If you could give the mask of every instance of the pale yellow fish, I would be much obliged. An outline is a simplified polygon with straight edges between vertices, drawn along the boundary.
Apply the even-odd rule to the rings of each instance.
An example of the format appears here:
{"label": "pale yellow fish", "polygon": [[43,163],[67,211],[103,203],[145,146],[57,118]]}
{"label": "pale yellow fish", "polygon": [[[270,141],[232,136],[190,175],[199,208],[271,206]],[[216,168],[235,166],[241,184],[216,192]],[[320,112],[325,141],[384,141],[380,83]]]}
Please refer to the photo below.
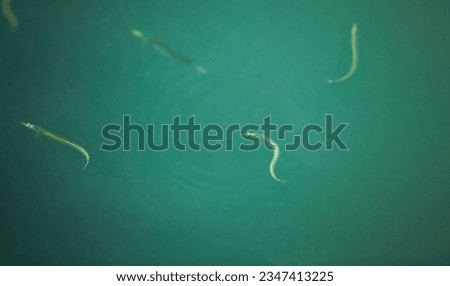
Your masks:
{"label": "pale yellow fish", "polygon": [[269,170],[272,177],[272,178],[278,182],[282,183],[286,182],[283,180],[278,178],[275,173],[275,167],[279,159],[280,155],[280,149],[277,143],[270,138],[265,136],[266,135],[256,133],[254,132],[247,132],[242,134],[243,136],[251,138],[258,138],[258,139],[267,141],[270,144],[274,151],[272,159],[269,166]]}
{"label": "pale yellow fish", "polygon": [[351,31],[351,38],[352,58],[352,63],[350,68],[346,74],[340,78],[333,80],[328,80],[328,83],[336,83],[341,82],[348,79],[349,78],[354,74],[357,68],[358,61],[357,42],[357,24],[355,23],[354,22]]}
{"label": "pale yellow fish", "polygon": [[86,160],[86,162],[83,168],[83,170],[86,168],[90,161],[90,156],[86,149],[79,145],[49,131],[43,128],[30,123],[23,122],[19,122],[27,128],[37,132],[37,133],[42,134],[47,137],[56,141],[72,148],[78,151],[83,154]]}

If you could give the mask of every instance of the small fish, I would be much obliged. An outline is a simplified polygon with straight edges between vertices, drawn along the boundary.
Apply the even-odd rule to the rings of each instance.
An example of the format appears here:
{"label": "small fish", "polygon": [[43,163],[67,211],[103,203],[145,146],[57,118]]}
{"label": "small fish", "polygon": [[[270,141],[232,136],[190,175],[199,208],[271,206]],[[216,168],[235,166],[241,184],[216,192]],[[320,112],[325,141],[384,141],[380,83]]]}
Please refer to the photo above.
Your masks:
{"label": "small fish", "polygon": [[149,43],[157,50],[168,57],[178,61],[190,64],[200,73],[206,73],[206,69],[203,67],[194,62],[194,60],[190,58],[180,54],[174,51],[162,42],[159,40],[155,38],[150,36],[146,36],[139,30],[135,29],[131,29],[131,32],[136,38],[141,39]]}
{"label": "small fish", "polygon": [[358,59],[357,46],[357,24],[355,23],[354,22],[351,31],[351,38],[352,58],[352,63],[350,68],[346,74],[340,78],[333,80],[328,80],[328,83],[336,83],[341,82],[348,79],[349,78],[354,74],[357,68]]}
{"label": "small fish", "polygon": [[78,151],[83,154],[86,160],[86,162],[83,168],[83,170],[86,168],[90,161],[90,156],[86,149],[79,145],[49,131],[43,128],[30,123],[23,122],[19,122],[27,128],[37,132],[37,133],[42,134],[47,137],[56,141],[72,148]]}
{"label": "small fish", "polygon": [[241,134],[245,137],[252,138],[258,138],[258,139],[267,141],[272,147],[274,151],[274,153],[271,161],[269,166],[269,170],[271,175],[273,179],[277,181],[277,182],[284,183],[285,181],[278,178],[275,173],[275,167],[279,159],[280,155],[280,149],[277,143],[270,138],[265,136],[266,135],[256,133],[254,132],[248,132]]}

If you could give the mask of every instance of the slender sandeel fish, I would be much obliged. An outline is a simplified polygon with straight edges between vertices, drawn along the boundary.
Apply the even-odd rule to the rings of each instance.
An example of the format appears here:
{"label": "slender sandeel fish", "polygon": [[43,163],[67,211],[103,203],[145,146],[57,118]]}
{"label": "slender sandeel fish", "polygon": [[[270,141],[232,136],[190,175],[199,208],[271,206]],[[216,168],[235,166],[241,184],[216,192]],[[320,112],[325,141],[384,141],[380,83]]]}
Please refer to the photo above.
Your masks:
{"label": "slender sandeel fish", "polygon": [[328,80],[328,83],[338,83],[348,79],[354,74],[357,68],[358,60],[357,39],[357,25],[358,24],[354,23],[351,30],[351,39],[352,59],[352,63],[349,70],[341,77],[337,79],[332,80],[332,79]]}
{"label": "slender sandeel fish", "polygon": [[83,170],[86,168],[90,161],[90,156],[86,149],[79,145],[71,141],[53,133],[43,128],[30,123],[23,122],[19,122],[25,127],[45,136],[58,142],[74,149],[80,152],[85,157],[86,161],[85,166],[84,164]]}
{"label": "slender sandeel fish", "polygon": [[203,67],[194,62],[194,60],[190,58],[180,54],[174,51],[162,42],[159,40],[153,37],[144,35],[140,30],[135,29],[131,29],[131,33],[137,38],[149,43],[157,50],[168,57],[178,61],[186,63],[192,65],[196,70],[198,72],[203,74],[206,73],[206,69]]}
{"label": "slender sandeel fish", "polygon": [[254,132],[247,132],[242,134],[244,137],[251,138],[257,138],[264,141],[268,142],[273,149],[274,153],[271,161],[269,166],[269,170],[272,177],[276,181],[281,183],[285,183],[285,181],[281,179],[278,178],[275,173],[275,167],[279,159],[280,155],[280,149],[277,143],[270,138],[271,137],[266,137],[265,135]]}

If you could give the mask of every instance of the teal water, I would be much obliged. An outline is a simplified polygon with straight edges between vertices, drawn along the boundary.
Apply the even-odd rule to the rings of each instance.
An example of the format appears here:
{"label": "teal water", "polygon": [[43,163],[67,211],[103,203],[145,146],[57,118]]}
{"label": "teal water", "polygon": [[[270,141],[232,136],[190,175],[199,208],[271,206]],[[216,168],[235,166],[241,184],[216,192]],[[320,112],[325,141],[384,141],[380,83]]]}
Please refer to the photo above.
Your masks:
{"label": "teal water", "polygon": [[[12,32],[4,16],[0,22],[1,141],[0,164],[0,265],[450,265],[450,213],[449,138],[450,73],[449,1],[174,1],[34,1],[10,0],[19,22],[17,30]],[[137,151],[135,137],[132,151],[105,152],[100,150],[103,126],[110,123],[121,124],[123,115],[131,115],[134,124],[168,124],[179,114],[184,121],[193,114],[200,124],[215,123],[225,127],[232,124],[260,123],[269,114],[275,124],[295,124],[297,135],[307,123],[324,124],[325,114],[333,114],[335,121],[350,123],[341,136],[351,150],[283,151],[276,170],[279,177],[289,181],[280,185],[270,177],[268,167],[273,152],[261,148],[253,152],[233,151]],[[137,29],[160,40],[179,53],[191,57],[208,71],[200,75],[190,64],[174,61],[131,34],[129,29]],[[91,155],[91,164],[83,171],[84,158],[81,154],[21,126],[20,121],[31,122],[83,145]],[[328,84],[325,80],[341,77],[351,65],[350,30],[353,22],[358,24],[358,69],[350,79],[338,84]],[[244,141],[235,138],[234,146]],[[278,139],[281,148],[287,143]]]}

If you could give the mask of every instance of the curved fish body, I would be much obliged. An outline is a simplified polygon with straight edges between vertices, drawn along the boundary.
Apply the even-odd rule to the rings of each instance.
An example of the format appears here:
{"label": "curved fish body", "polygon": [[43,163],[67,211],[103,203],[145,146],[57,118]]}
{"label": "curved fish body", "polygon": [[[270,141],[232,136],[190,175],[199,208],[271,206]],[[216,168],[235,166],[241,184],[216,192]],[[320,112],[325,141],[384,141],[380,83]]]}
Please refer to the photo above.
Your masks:
{"label": "curved fish body", "polygon": [[194,60],[186,56],[180,54],[176,52],[159,40],[153,37],[149,36],[145,36],[140,30],[132,29],[131,32],[136,38],[141,39],[149,43],[157,50],[168,57],[178,61],[193,65],[196,70],[200,73],[206,73],[206,69],[199,65],[194,62]]}
{"label": "curved fish body", "polygon": [[80,152],[85,157],[86,161],[85,166],[84,164],[83,170],[86,168],[90,161],[90,156],[86,149],[79,145],[71,141],[53,133],[43,128],[30,123],[22,122],[20,122],[23,126],[47,137],[74,149]]}
{"label": "curved fish body", "polygon": [[269,166],[269,170],[271,175],[273,179],[277,181],[277,182],[284,183],[285,181],[277,177],[275,172],[275,168],[280,156],[280,149],[277,143],[270,138],[271,137],[266,137],[265,135],[253,132],[247,132],[242,134],[244,136],[250,138],[257,138],[261,140],[263,140],[269,143],[273,149],[274,153],[271,161]]}
{"label": "curved fish body", "polygon": [[357,24],[355,23],[354,22],[351,31],[351,38],[352,58],[352,63],[350,68],[347,73],[340,78],[333,80],[328,80],[329,83],[338,83],[348,79],[349,78],[354,74],[357,68],[358,61],[357,42]]}

